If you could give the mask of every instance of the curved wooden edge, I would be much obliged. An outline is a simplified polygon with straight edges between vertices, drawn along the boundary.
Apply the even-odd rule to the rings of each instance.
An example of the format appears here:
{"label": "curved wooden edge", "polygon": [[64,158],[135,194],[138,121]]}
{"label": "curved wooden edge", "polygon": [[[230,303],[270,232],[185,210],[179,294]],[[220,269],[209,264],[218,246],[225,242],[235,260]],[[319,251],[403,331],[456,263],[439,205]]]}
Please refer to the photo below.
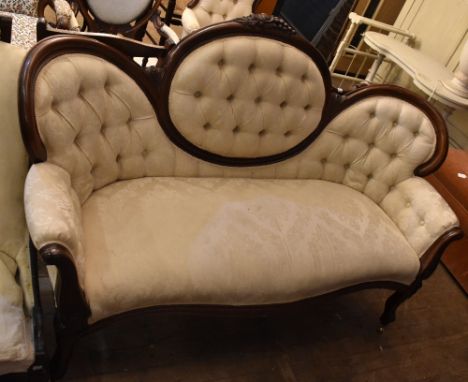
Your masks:
{"label": "curved wooden edge", "polygon": [[168,99],[172,80],[179,66],[190,53],[202,46],[216,40],[239,36],[247,36],[258,37],[279,41],[294,47],[306,54],[315,63],[321,74],[325,91],[325,98],[321,118],[328,114],[332,89],[330,72],[321,54],[306,40],[301,36],[288,24],[283,20],[277,17],[264,14],[253,14],[249,16],[208,26],[197,31],[182,39],[179,44],[172,48],[164,58],[158,62],[157,66],[163,73],[161,77],[160,91],[158,93],[158,117],[161,127],[172,142],[180,148],[190,154],[205,161],[217,164],[236,167],[257,166],[275,163],[293,157],[308,147],[319,135],[325,126],[319,122],[313,132],[300,143],[284,152],[268,156],[247,158],[239,157],[230,157],[216,154],[195,145],[185,138],[176,128],[170,116]]}
{"label": "curved wooden edge", "polygon": [[336,98],[332,111],[323,122],[326,124],[330,123],[338,114],[350,106],[362,100],[375,96],[387,96],[400,99],[409,103],[416,107],[424,113],[431,122],[436,136],[436,146],[432,157],[415,169],[414,174],[421,177],[427,176],[435,171],[441,166],[445,159],[448,151],[448,135],[446,125],[444,119],[435,107],[423,98],[407,89],[394,85],[371,85],[363,86],[342,95]]}
{"label": "curved wooden edge", "polygon": [[57,267],[58,273],[55,288],[55,296],[57,307],[57,313],[58,323],[61,330],[76,331],[88,326],[87,321],[91,314],[91,311],[85,297],[84,291],[80,288],[76,267],[72,256],[66,248],[59,244],[49,244],[39,249],[39,254],[47,265],[53,265]]}
{"label": "curved wooden edge", "polygon": [[18,95],[21,133],[32,163],[41,162],[47,160],[47,153],[37,127],[35,115],[35,82],[43,66],[60,55],[77,53],[88,54],[102,58],[115,65],[134,80],[142,90],[154,106],[155,104],[155,87],[151,85],[147,74],[133,61],[117,49],[99,41],[87,37],[79,36],[60,35],[44,39],[37,44],[28,52],[20,72],[19,81],[19,90]]}
{"label": "curved wooden edge", "polygon": [[444,252],[448,245],[454,241],[459,240],[463,238],[464,234],[463,230],[459,227],[455,227],[446,232],[435,241],[432,245],[423,255],[420,260],[421,266],[419,276],[422,280],[426,279],[431,276],[434,271],[439,263],[442,256]]}

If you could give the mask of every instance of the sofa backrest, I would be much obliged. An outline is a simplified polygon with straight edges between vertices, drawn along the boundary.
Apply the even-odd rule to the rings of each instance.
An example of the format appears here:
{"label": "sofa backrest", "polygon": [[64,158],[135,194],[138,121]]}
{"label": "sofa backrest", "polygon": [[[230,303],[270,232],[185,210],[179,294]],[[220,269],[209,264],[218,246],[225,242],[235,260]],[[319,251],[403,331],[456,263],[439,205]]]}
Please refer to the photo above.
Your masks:
{"label": "sofa backrest", "polygon": [[212,24],[234,19],[240,17],[250,15],[258,2],[258,0],[193,0],[188,3],[187,7],[192,9],[195,16],[201,27],[207,26]]}
{"label": "sofa backrest", "polygon": [[332,90],[329,73],[321,56],[280,19],[258,15],[212,26],[191,35],[171,50],[155,70],[145,72],[119,52],[96,41],[78,37],[58,37],[44,40],[33,49],[23,68],[21,100],[25,141],[33,161],[47,161],[66,169],[80,200],[84,202],[93,191],[118,180],[150,176],[189,176],[323,179],[345,184],[380,202],[394,185],[411,176],[428,174],[440,165],[446,154],[447,138],[443,120],[431,105],[409,92],[392,86],[376,86],[360,89],[342,98]]}

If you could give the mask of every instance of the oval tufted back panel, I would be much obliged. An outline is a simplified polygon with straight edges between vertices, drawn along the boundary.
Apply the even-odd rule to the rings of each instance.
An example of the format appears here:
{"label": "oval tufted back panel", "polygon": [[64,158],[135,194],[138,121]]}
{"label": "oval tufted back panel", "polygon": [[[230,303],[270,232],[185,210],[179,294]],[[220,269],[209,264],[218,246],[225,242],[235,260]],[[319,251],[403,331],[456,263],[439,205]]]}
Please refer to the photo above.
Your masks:
{"label": "oval tufted back panel", "polygon": [[201,27],[207,26],[212,24],[234,19],[240,17],[250,15],[252,11],[254,0],[200,0],[192,9]]}
{"label": "oval tufted back panel", "polygon": [[192,144],[208,152],[226,157],[249,158],[265,157],[285,152],[299,144],[316,129],[321,119],[326,100],[326,91],[321,72],[312,59],[303,52],[295,47],[277,40],[252,36],[235,36],[215,40],[199,47],[188,54],[175,71],[170,87],[169,100],[169,114],[174,126],[182,136]]}
{"label": "oval tufted back panel", "polygon": [[147,148],[144,136],[150,131],[160,128],[153,108],[143,92],[133,80],[115,66],[98,57],[84,54],[66,54],[53,59],[44,66],[38,75],[35,88],[35,114],[38,131],[47,152],[47,161],[62,167],[70,174],[73,187],[83,202],[93,190],[120,179],[128,179],[144,176],[146,172],[145,158],[147,153]]}

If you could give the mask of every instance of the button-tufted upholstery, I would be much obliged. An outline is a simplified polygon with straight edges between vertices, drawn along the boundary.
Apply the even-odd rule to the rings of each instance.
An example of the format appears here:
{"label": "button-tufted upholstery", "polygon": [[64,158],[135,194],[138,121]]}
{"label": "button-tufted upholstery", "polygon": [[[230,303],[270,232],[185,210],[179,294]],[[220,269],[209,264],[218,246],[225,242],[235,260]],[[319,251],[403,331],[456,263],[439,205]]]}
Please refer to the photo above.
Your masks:
{"label": "button-tufted upholstery", "polygon": [[186,7],[182,14],[182,23],[184,36],[198,29],[212,24],[234,19],[239,17],[251,15],[254,2],[254,0],[199,0],[194,7]]}
{"label": "button-tufted upholstery", "polygon": [[[234,157],[261,157],[283,152],[297,145],[316,129],[321,119],[325,101],[325,87],[320,70],[305,54],[296,48],[277,41],[258,37],[249,37],[237,36],[211,42],[190,53],[177,69],[171,84],[169,99],[169,109],[173,123],[183,136],[196,146],[217,154]],[[239,54],[239,46],[242,46],[242,55]],[[187,113],[187,107],[191,112]]]}
{"label": "button-tufted upholstery", "polygon": [[[455,215],[428,183],[414,175],[416,168],[431,161],[440,148],[433,115],[393,89],[382,93],[378,88],[363,90],[355,101],[336,106],[334,116],[321,117],[324,112],[330,113],[328,78],[320,76],[319,62],[296,45],[259,36],[217,37],[186,51],[193,35],[181,42],[166,60],[160,61],[157,80],[150,91],[116,66],[98,56],[78,52],[55,56],[38,70],[34,90],[35,123],[47,155],[45,162],[33,165],[27,177],[25,192],[26,215],[31,236],[38,249],[55,242],[67,248],[77,265],[79,281],[91,306],[91,322],[128,310],[156,304],[208,303],[237,305],[291,301],[370,281],[392,281],[409,285],[418,275],[419,259],[439,237],[459,224]],[[256,159],[285,152],[315,131],[321,134],[299,153],[260,165],[237,167],[215,163],[182,145],[172,128],[193,146],[209,154],[238,159]]]}

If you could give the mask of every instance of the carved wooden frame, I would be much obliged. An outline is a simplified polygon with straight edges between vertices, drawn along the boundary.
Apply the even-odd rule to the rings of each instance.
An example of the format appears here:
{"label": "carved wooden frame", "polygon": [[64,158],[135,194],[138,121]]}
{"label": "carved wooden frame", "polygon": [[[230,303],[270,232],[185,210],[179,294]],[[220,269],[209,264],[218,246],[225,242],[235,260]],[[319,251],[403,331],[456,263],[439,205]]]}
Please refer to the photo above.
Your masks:
{"label": "carved wooden frame", "polygon": [[[80,36],[60,36],[47,38],[38,44],[29,52],[20,74],[19,104],[22,135],[32,162],[42,162],[48,158],[37,129],[34,110],[34,88],[37,75],[45,64],[59,55],[76,52],[102,57],[118,67],[135,80],[155,108],[161,125],[172,142],[186,149],[172,134],[165,124],[169,123],[167,115],[159,114],[167,102],[167,89],[174,63],[186,56],[192,50],[191,46],[199,46],[218,37],[241,35],[262,35],[298,46],[308,45],[276,19],[272,17],[254,15],[239,21],[231,21],[210,26],[195,33],[173,48],[153,71],[146,71],[138,67],[128,58],[128,54],[96,40]],[[299,308],[309,300],[367,288],[384,288],[396,291],[388,298],[380,322],[385,325],[395,320],[395,311],[401,303],[413,295],[421,286],[423,281],[433,273],[446,247],[453,241],[462,238],[463,231],[457,227],[449,230],[438,238],[420,259],[420,271],[411,285],[392,282],[370,282],[345,288],[300,302],[285,304],[237,307],[226,306],[188,305],[155,307],[135,310],[104,319],[92,325],[87,324],[91,311],[79,283],[76,268],[71,254],[62,245],[52,243],[37,250],[47,264],[57,266],[59,278],[56,288],[57,313],[56,324],[58,346],[51,364],[51,373],[55,379],[63,375],[75,341],[81,336],[118,320],[138,314],[177,312],[185,314],[255,314],[275,311],[282,308],[288,309]],[[380,86],[376,85],[362,88],[341,96],[333,89],[329,89],[326,109],[321,122],[324,126],[343,110],[356,102],[374,95],[386,95],[402,99],[414,105],[424,112],[434,125],[438,142],[433,155],[428,161],[415,169],[415,175],[424,176],[436,170],[444,161],[447,150],[447,133],[444,121],[438,112],[427,101],[406,90],[390,85]],[[327,68],[319,54],[310,53],[320,68]],[[242,166],[247,164],[232,157],[227,165]],[[218,159],[206,152],[201,158],[215,163]],[[258,158],[249,165],[264,165],[264,159]],[[163,86],[153,86],[161,81]],[[323,75],[329,79],[328,71]],[[309,47],[305,50],[314,50]]]}

